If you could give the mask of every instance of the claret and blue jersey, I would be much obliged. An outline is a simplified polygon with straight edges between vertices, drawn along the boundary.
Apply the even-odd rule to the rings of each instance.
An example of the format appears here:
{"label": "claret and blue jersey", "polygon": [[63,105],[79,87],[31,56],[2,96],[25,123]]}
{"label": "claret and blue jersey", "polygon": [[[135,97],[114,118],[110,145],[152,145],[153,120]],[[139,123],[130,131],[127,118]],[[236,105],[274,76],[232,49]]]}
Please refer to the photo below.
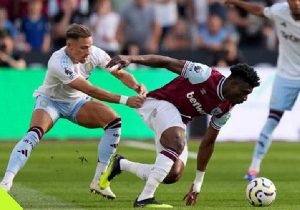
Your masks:
{"label": "claret and blue jersey", "polygon": [[173,104],[179,111],[182,115],[185,122],[187,122],[194,117],[208,114],[213,116],[211,121],[212,125],[215,129],[220,129],[226,122],[230,116],[230,111],[233,106],[232,103],[225,99],[222,94],[222,90],[224,82],[226,79],[221,73],[214,69],[203,64],[190,62],[187,61],[182,70],[182,74],[169,83],[162,87],[153,91],[149,92],[147,96],[161,100],[165,100]]}

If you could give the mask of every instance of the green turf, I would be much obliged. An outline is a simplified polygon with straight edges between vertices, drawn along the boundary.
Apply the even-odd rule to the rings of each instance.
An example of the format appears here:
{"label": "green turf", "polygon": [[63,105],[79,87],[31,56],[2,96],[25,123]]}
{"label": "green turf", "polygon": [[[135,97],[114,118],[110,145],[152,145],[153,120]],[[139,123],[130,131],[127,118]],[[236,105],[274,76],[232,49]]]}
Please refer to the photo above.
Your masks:
{"label": "green turf", "polygon": [[[93,177],[96,164],[98,142],[54,142],[46,141],[40,143],[33,153],[26,166],[19,173],[15,179],[11,194],[16,201],[25,209],[132,209],[133,202],[144,187],[144,182],[140,180],[134,175],[124,172],[113,181],[111,187],[117,197],[115,201],[110,201],[89,192],[89,184]],[[240,210],[253,209],[246,199],[245,192],[247,182],[242,179],[247,169],[251,159],[254,143],[217,143],[214,154],[208,167],[201,193],[200,193],[197,206],[192,209],[225,209]],[[300,175],[299,159],[300,143],[292,143],[274,142],[262,165],[261,175],[272,180],[277,188],[277,197],[275,203],[265,209],[295,210],[300,208]],[[191,209],[191,207],[186,207],[182,199],[194,178],[196,163],[196,159],[189,159],[184,174],[178,183],[170,185],[160,185],[155,195],[158,200],[174,206],[174,209]],[[153,163],[155,159],[155,152],[132,148],[121,143],[117,151],[130,159],[142,162]],[[16,142],[10,143],[0,143],[0,176],[3,176],[10,153]],[[190,151],[197,152],[198,142],[189,142]]]}

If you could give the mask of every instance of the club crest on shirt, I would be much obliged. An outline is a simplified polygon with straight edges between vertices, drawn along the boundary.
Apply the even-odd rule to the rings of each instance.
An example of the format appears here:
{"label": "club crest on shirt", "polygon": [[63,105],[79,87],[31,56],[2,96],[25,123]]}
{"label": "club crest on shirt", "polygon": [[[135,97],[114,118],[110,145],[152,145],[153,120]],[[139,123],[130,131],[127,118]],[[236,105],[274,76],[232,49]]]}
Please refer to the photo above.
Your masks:
{"label": "club crest on shirt", "polygon": [[85,64],[85,69],[86,73],[91,73],[91,72],[94,68],[92,64],[92,63],[89,62]]}
{"label": "club crest on shirt", "polygon": [[222,110],[218,107],[216,108],[215,108],[211,111],[211,115],[217,115],[222,113]]}

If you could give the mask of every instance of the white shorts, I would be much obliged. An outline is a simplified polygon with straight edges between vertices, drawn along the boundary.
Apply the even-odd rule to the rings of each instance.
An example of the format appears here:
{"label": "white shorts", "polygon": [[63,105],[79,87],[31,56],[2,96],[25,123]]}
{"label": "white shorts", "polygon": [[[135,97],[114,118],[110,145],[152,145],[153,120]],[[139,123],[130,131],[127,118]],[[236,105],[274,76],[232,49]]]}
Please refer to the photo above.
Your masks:
{"label": "white shorts", "polygon": [[[186,132],[186,125],[182,121],[181,115],[175,106],[167,101],[154,99],[152,98],[147,98],[141,108],[136,109],[138,114],[142,117],[147,126],[153,130],[155,134],[156,152],[158,153],[165,149],[160,143],[160,139],[163,132],[167,129],[171,127],[182,127]],[[183,151],[179,157],[183,161],[184,165],[186,165],[188,153],[187,141],[185,137],[185,146]]]}

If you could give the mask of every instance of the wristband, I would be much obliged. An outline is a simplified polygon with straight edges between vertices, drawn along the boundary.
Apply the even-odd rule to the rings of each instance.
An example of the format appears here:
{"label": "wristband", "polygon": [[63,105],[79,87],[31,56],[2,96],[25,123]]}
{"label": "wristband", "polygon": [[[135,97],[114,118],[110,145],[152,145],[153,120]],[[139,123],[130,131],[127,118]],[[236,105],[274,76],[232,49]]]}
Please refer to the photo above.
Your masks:
{"label": "wristband", "polygon": [[196,176],[194,181],[193,184],[194,184],[193,187],[193,192],[198,193],[200,192],[202,184],[204,178],[205,172],[204,172],[197,170],[196,172]]}
{"label": "wristband", "polygon": [[125,96],[121,95],[119,103],[122,104],[126,105],[128,98],[129,97]]}

